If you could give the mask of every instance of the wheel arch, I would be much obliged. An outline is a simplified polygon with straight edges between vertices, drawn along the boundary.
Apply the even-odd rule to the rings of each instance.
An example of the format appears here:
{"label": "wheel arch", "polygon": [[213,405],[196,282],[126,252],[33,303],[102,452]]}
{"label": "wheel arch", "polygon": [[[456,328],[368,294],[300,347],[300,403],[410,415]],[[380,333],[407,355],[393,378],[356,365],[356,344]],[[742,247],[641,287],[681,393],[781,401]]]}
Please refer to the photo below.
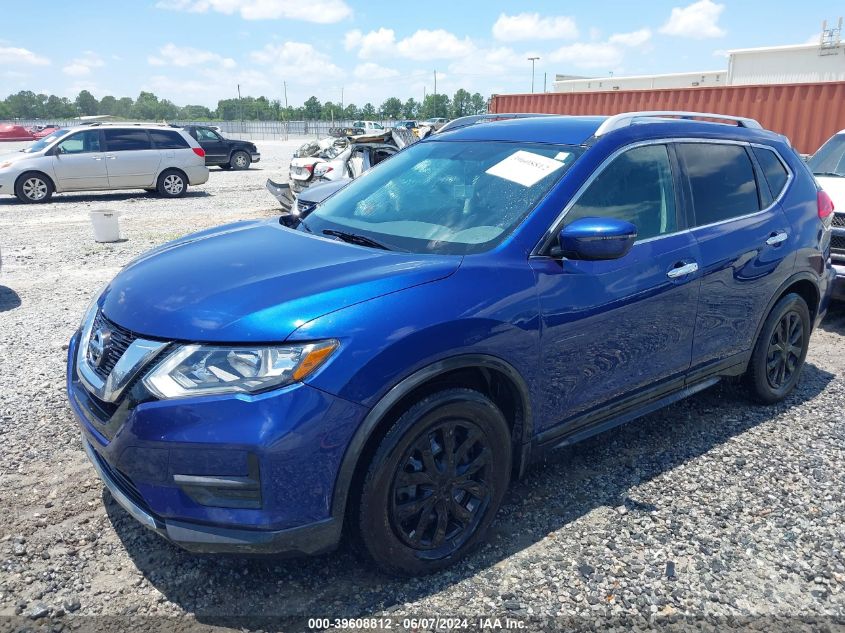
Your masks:
{"label": "wheel arch", "polygon": [[533,435],[533,421],[529,388],[521,374],[509,363],[495,356],[483,354],[467,354],[440,360],[418,370],[395,385],[372,408],[354,434],[344,455],[335,483],[331,509],[332,516],[342,522],[347,512],[347,501],[351,493],[360,485],[362,472],[394,420],[414,401],[428,393],[452,386],[469,387],[480,391],[492,399],[503,411],[511,429],[513,460],[512,476],[521,477],[529,459],[530,440]]}
{"label": "wheel arch", "polygon": [[176,166],[168,166],[161,170],[156,177],[155,182],[156,188],[159,184],[159,182],[164,175],[168,172],[174,171],[179,173],[184,179],[186,188],[190,185],[189,177],[185,171],[181,168]]}
{"label": "wheel arch", "polygon": [[52,187],[54,192],[60,193],[61,191],[57,188],[55,179],[44,171],[37,169],[31,169],[21,173],[15,180],[13,192],[17,187],[19,182],[26,176],[30,174],[36,174],[43,177],[47,179]]}
{"label": "wheel arch", "polygon": [[756,328],[752,346],[756,343],[765,322],[774,307],[781,298],[787,294],[794,292],[804,299],[809,309],[811,318],[811,328],[813,328],[819,311],[821,299],[818,286],[818,277],[806,271],[793,274],[784,282],[772,296],[765,310],[762,314]]}

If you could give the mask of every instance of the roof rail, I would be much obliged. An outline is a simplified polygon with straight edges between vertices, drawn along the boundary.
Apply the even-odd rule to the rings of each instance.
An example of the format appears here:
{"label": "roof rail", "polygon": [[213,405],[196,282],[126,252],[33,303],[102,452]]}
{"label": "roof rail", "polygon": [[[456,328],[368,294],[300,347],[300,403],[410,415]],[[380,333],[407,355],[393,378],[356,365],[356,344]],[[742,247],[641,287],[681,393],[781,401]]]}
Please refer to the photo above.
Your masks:
{"label": "roof rail", "polygon": [[676,117],[685,119],[702,118],[734,122],[740,127],[756,129],[762,129],[760,123],[750,118],[712,113],[673,111],[644,111],[623,113],[611,116],[602,123],[596,131],[594,135],[598,137],[618,129],[624,128],[632,125],[642,118],[667,117]]}
{"label": "roof rail", "polygon": [[162,127],[170,127],[170,124],[159,122],[152,122],[110,121],[92,121],[88,122],[82,122],[76,125],[77,127],[88,126],[86,127],[103,126],[139,126]]}

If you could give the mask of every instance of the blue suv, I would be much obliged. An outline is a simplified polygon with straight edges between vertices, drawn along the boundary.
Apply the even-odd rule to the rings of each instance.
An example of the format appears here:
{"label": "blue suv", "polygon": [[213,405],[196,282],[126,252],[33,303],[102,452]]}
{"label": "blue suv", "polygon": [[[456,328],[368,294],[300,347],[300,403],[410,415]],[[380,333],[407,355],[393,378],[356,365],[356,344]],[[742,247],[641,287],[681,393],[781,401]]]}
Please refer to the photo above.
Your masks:
{"label": "blue suv", "polygon": [[833,273],[829,259],[832,204],[786,139],[751,120],[711,114],[653,112],[601,117],[524,118],[467,127],[412,145],[336,193],[290,227],[274,220],[242,222],[190,235],[131,261],[92,303],[69,347],[67,387],[89,457],[114,498],[142,524],[191,552],[319,553],[336,547],[343,531],[383,569],[408,575],[430,572],[454,563],[483,539],[510,482],[547,449],[570,444],[733,377],[741,377],[755,400],[771,404],[789,395],[798,380],[813,329],[826,313]]}

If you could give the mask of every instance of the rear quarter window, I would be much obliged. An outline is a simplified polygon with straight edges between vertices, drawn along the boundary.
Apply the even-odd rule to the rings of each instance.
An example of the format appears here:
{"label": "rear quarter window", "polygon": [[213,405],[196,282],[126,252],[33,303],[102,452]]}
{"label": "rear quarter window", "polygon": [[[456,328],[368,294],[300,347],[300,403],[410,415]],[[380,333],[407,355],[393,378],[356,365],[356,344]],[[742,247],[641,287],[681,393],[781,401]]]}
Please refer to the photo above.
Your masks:
{"label": "rear quarter window", "polygon": [[151,149],[150,137],[146,129],[129,129],[125,130],[117,129],[104,129],[107,151],[130,151],[147,150]]}
{"label": "rear quarter window", "polygon": [[777,199],[781,194],[787,183],[789,175],[787,170],[774,151],[765,148],[757,147],[753,147],[753,151],[763,172],[773,199]]}
{"label": "rear quarter window", "polygon": [[179,132],[171,130],[150,130],[150,137],[155,148],[162,149],[180,149],[189,148],[190,146],[183,136]]}
{"label": "rear quarter window", "polygon": [[753,164],[744,146],[740,145],[711,143],[680,143],[677,148],[689,181],[692,195],[696,227],[740,217],[760,210],[760,199],[758,193]]}

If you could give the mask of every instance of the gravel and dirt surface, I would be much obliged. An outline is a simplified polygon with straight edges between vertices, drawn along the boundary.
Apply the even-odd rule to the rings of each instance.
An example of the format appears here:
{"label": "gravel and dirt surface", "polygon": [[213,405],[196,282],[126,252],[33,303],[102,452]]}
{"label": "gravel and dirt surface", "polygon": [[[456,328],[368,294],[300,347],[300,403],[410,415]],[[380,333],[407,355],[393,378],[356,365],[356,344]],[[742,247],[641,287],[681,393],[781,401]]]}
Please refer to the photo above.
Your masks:
{"label": "gravel and dirt surface", "polygon": [[[843,630],[845,620],[845,310],[838,308],[815,333],[799,389],[784,403],[769,407],[752,406],[735,385],[720,385],[668,409],[554,454],[511,488],[488,544],[456,568],[427,578],[398,580],[378,574],[346,549],[319,558],[294,560],[198,557],[182,552],[140,526],[109,498],[86,459],[64,391],[66,346],[90,297],[136,254],[191,231],[232,221],[276,215],[276,202],[264,188],[264,179],[286,173],[288,157],[298,142],[261,142],[262,162],[246,172],[212,170],[210,182],[173,202],[139,192],[59,195],[47,205],[28,206],[0,197],[0,456],[0,630],[199,630],[234,629],[308,630],[310,618],[330,618],[322,625],[347,624],[334,618],[384,617],[394,628],[434,629],[439,623],[405,618],[466,616],[468,626],[479,629],[481,616],[560,628],[646,627],[673,622],[716,630],[747,626],[760,630]],[[93,242],[88,210],[119,209],[124,241],[104,246]]]}

